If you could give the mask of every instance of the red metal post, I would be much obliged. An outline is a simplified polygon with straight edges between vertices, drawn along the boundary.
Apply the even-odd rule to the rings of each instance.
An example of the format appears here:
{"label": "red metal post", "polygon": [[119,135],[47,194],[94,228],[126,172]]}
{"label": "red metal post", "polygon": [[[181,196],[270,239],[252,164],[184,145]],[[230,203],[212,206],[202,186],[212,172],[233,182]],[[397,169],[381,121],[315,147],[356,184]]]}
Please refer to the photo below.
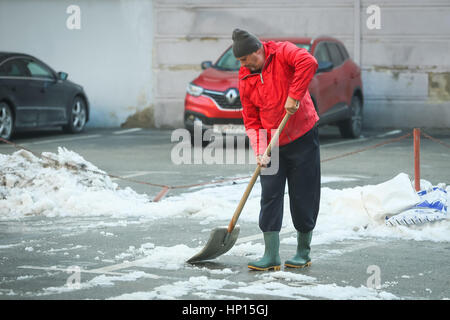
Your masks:
{"label": "red metal post", "polygon": [[420,129],[418,128],[414,128],[413,134],[414,138],[414,159],[415,185],[415,189],[416,191],[420,191]]}
{"label": "red metal post", "polygon": [[169,191],[169,187],[165,186],[156,196],[153,200],[153,202],[157,202],[161,200],[168,192]]}

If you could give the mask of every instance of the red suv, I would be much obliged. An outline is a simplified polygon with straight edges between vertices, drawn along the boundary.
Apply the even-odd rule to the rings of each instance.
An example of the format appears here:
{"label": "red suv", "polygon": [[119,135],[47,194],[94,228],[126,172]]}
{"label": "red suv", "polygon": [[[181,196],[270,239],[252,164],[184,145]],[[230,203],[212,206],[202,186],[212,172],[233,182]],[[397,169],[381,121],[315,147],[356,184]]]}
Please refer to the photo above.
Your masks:
{"label": "red suv", "polygon": [[[264,41],[290,41],[299,47],[307,49],[318,60],[318,69],[309,86],[309,91],[314,104],[320,118],[319,125],[330,124],[338,126],[342,136],[346,138],[356,138],[360,136],[362,125],[363,92],[361,76],[361,69],[352,61],[343,43],[332,37],[320,37],[315,39],[307,38],[282,38],[260,39]],[[200,125],[203,131],[213,129],[214,133],[231,134],[245,133],[241,112],[242,108],[238,90],[238,71],[240,67],[239,61],[235,59],[230,46],[213,65],[211,61],[202,62],[201,66],[204,71],[188,85],[185,100],[184,123],[193,138],[194,127]]]}

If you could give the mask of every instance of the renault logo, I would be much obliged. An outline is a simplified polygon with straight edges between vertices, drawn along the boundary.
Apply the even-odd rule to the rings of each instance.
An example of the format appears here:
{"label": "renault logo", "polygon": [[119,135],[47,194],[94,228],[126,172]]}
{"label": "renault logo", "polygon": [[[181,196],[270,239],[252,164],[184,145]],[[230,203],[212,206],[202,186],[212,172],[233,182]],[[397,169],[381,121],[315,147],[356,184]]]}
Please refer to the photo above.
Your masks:
{"label": "renault logo", "polygon": [[235,102],[239,95],[237,90],[235,89],[229,89],[226,93],[225,95],[226,99],[229,104],[233,104]]}

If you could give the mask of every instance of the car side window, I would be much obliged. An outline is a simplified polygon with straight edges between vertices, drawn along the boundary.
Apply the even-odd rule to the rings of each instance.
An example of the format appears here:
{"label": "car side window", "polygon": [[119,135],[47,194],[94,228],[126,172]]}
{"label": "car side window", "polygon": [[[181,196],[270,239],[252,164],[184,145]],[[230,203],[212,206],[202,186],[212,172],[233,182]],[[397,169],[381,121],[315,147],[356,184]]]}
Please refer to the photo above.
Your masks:
{"label": "car side window", "polygon": [[28,76],[25,71],[20,59],[12,59],[7,61],[0,66],[0,76],[15,77],[24,77]]}
{"label": "car side window", "polygon": [[25,65],[31,77],[36,78],[45,78],[52,79],[54,78],[53,74],[47,67],[36,61],[28,59],[24,60]]}
{"label": "car side window", "polygon": [[332,62],[332,60],[331,60],[324,42],[322,42],[318,44],[315,49],[314,56],[318,62]]}
{"label": "car side window", "polygon": [[343,44],[338,44],[339,49],[344,59],[344,61],[348,59],[349,57],[349,56],[348,52]]}
{"label": "car side window", "polygon": [[331,61],[332,61],[334,66],[336,67],[340,65],[341,65],[344,60],[338,48],[336,43],[329,42],[327,44],[331,57]]}

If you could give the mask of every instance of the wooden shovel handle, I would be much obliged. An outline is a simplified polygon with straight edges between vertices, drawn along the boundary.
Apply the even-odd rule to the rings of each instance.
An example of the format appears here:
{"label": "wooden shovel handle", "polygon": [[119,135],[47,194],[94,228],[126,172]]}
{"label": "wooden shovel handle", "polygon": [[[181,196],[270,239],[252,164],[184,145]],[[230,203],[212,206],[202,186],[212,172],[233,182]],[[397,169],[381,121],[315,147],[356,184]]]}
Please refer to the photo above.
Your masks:
{"label": "wooden shovel handle", "polygon": [[[236,209],[227,229],[228,233],[232,232],[235,226],[244,206],[253,187],[261,171],[261,167],[262,166],[258,165],[254,172],[246,189]],[[286,113],[279,126],[266,149],[263,158],[270,154],[272,147],[278,140],[280,134],[284,128],[291,114]]]}

